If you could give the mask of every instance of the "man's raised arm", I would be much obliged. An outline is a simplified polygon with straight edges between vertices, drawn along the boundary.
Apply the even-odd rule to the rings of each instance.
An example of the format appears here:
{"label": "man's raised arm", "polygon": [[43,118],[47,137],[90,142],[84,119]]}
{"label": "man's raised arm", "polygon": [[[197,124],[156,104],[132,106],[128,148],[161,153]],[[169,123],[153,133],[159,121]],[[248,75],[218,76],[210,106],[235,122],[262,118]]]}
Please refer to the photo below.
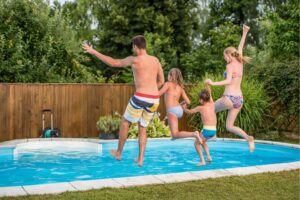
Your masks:
{"label": "man's raised arm", "polygon": [[132,56],[127,57],[123,59],[115,59],[111,57],[105,55],[98,52],[90,46],[88,44],[84,43],[83,45],[82,43],[82,49],[83,47],[84,51],[92,55],[94,55],[100,60],[108,65],[112,67],[124,67],[131,66],[134,61],[134,57]]}

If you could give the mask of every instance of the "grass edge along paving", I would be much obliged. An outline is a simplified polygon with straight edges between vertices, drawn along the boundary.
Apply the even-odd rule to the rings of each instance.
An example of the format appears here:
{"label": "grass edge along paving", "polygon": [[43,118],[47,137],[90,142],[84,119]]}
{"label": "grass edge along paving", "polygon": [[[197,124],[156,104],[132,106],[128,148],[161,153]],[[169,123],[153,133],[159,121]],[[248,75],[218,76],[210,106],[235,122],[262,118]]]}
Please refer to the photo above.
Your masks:
{"label": "grass edge along paving", "polygon": [[295,199],[299,199],[300,195],[300,185],[299,180],[300,170],[293,170],[291,171],[287,171],[272,173],[266,173],[243,176],[235,176],[201,180],[179,183],[152,185],[115,189],[117,188],[107,188],[95,190],[72,192],[67,192],[56,195],[38,195],[14,197],[4,197],[0,199],[7,200],[67,200],[71,199],[90,200],[119,200],[127,200],[141,199],[145,200],[149,199],[157,199],[161,200],[166,199],[174,200],[205,199],[272,199],[286,199],[290,200]]}

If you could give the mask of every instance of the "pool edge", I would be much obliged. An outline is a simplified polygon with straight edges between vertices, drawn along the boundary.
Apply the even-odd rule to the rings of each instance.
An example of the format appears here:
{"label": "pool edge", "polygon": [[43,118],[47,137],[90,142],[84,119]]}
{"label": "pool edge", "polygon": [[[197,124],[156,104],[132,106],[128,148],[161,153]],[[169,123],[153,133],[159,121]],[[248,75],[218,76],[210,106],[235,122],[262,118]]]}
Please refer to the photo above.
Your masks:
{"label": "pool edge", "polygon": [[[28,139],[18,139],[2,142],[0,144],[0,148],[14,148],[17,144],[29,142],[38,141],[68,141],[87,142],[97,143],[99,142],[104,143],[108,143],[116,141],[118,141],[117,139],[115,140],[104,140],[100,139],[84,138],[32,138]],[[295,148],[299,148],[300,150],[300,144],[294,144],[282,142],[263,140],[255,140],[255,143],[270,144],[284,146]],[[245,142],[245,140],[244,139],[230,138],[218,138],[215,140],[220,141],[236,141]],[[170,140],[169,136],[168,138],[148,138],[148,140]],[[127,139],[127,141],[135,141],[138,139]],[[193,139],[195,138],[183,138],[183,140],[188,140]]]}
{"label": "pool edge", "polygon": [[224,169],[210,170],[200,171],[186,172],[166,174],[141,176],[118,178],[101,179],[78,181],[44,184],[32,185],[20,186],[4,187],[0,187],[0,197],[19,196],[34,195],[53,194],[57,194],[70,191],[82,191],[105,188],[124,188],[138,186],[148,185],[163,184],[185,182],[189,181],[202,180],[212,178],[219,178],[229,176],[242,176],[254,174],[285,171],[300,169],[300,161],[295,162],[275,164],[261,165],[247,167],[241,167]]}
{"label": "pool edge", "polygon": [[[211,178],[218,178],[228,176],[241,176],[262,173],[286,171],[300,169],[300,161],[293,162],[274,164],[250,166],[251,167],[242,167],[223,169],[199,171],[175,173],[155,175],[150,175],[130,177],[118,178],[101,179],[78,181],[44,184],[20,186],[0,187],[0,197],[19,196],[42,194],[57,194],[69,191],[81,191],[105,188],[122,188],[146,185],[162,184],[201,180]],[[23,139],[8,141],[0,144],[0,148],[14,147],[18,144],[26,142],[37,141],[73,141],[96,142],[101,142],[105,143],[114,141],[115,140],[104,141],[99,139],[77,138],[52,138],[48,139],[42,138],[36,138],[34,139]],[[278,142],[259,140],[255,140],[256,143],[260,143],[291,147],[294,148],[300,148],[300,145]],[[219,138],[216,140],[227,141],[246,141],[241,139],[223,138]],[[166,140],[171,138],[156,138],[151,140]],[[128,139],[131,141],[137,139]]]}

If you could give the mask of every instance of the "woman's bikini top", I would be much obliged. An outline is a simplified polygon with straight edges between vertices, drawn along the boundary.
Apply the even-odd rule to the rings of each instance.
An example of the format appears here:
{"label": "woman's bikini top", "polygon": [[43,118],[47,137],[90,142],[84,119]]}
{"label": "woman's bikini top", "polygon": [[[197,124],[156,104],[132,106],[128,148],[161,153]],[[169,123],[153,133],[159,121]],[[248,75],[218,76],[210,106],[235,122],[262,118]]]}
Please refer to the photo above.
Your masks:
{"label": "woman's bikini top", "polygon": [[[240,78],[243,76],[238,74],[239,73],[234,72],[233,74],[232,72],[232,78]],[[223,75],[226,80],[227,77],[227,71],[224,71]]]}

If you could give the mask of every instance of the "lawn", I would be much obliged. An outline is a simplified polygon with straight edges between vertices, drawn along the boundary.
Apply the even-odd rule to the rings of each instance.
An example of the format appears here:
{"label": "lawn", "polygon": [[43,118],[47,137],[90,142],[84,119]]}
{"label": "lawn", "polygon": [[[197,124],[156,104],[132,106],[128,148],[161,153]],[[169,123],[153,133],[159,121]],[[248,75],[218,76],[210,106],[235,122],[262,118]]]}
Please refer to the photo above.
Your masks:
{"label": "lawn", "polygon": [[274,173],[268,173],[245,176],[239,176],[210,179],[181,183],[147,186],[136,187],[117,189],[112,189],[108,188],[97,190],[93,190],[82,192],[68,192],[57,195],[43,195],[27,196],[11,198],[6,197],[1,199],[14,200],[59,200],[57,199],[67,200],[71,199],[78,200],[125,200],[144,199],[142,200],[153,199],[159,200],[170,199],[174,200],[217,199],[262,199],[281,199],[279,200],[286,199],[288,200],[299,199],[300,195],[300,191],[299,178],[300,170],[295,170],[291,171],[287,171]]}

